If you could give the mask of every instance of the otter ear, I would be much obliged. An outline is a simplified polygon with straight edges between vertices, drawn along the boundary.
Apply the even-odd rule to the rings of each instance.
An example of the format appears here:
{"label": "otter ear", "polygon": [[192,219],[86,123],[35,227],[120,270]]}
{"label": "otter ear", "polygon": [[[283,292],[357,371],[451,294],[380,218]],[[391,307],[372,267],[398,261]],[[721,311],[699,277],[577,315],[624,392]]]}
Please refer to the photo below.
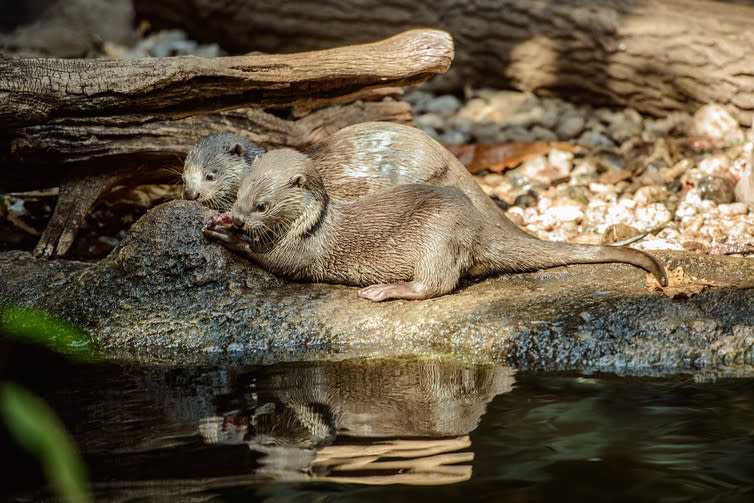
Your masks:
{"label": "otter ear", "polygon": [[244,148],[240,143],[236,143],[231,147],[230,152],[231,154],[240,156],[243,155],[245,149]]}
{"label": "otter ear", "polygon": [[299,173],[294,175],[289,179],[289,185],[292,187],[304,187],[307,181],[307,176],[301,173]]}

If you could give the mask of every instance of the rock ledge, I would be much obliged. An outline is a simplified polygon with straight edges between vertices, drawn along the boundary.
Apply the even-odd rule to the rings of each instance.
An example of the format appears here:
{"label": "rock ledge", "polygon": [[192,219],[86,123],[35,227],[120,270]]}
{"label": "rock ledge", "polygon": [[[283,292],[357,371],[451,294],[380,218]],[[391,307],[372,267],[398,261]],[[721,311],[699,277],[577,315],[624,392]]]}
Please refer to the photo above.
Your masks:
{"label": "rock ledge", "polygon": [[423,301],[396,301],[374,304],[356,297],[356,288],[336,285],[296,283],[281,280],[216,244],[209,243],[200,231],[210,212],[194,203],[175,201],[159,206],[146,214],[106,259],[92,265],[79,262],[41,260],[19,251],[0,253],[0,304],[17,303],[35,306],[79,324],[95,336],[106,354],[118,357],[186,362],[228,358],[251,362],[434,353],[450,353],[464,359],[501,361],[516,367],[551,370],[606,371],[634,374],[688,373],[754,375],[754,261],[744,258],[703,256],[685,252],[661,252],[657,254],[673,267],[681,266],[695,276],[737,286],[710,289],[691,299],[675,300],[644,290],[645,272],[623,264],[580,265],[464,282],[454,294]]}

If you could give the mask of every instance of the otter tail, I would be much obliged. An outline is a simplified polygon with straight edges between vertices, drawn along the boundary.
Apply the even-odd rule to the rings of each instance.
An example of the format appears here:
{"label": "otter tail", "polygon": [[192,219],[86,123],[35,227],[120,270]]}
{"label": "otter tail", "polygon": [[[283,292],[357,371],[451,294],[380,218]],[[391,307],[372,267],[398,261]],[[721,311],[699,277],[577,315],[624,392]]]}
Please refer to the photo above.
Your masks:
{"label": "otter tail", "polygon": [[583,263],[609,263],[618,262],[630,264],[643,269],[652,274],[662,286],[667,286],[668,280],[664,265],[660,260],[646,252],[631,248],[544,241],[528,235],[524,235],[522,230],[520,235],[508,236],[491,248],[496,252],[496,257],[488,257],[492,263],[492,268],[499,271],[533,270],[564,265]]}

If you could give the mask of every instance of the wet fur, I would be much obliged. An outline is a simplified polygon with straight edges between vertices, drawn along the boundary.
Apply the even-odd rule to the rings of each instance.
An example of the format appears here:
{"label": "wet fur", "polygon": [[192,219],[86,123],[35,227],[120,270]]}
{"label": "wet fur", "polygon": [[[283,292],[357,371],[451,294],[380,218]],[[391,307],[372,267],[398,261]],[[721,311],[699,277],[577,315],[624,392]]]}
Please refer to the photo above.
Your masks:
{"label": "wet fur", "polygon": [[426,298],[444,294],[454,290],[461,276],[529,270],[572,263],[625,261],[646,268],[656,274],[664,274],[661,264],[651,256],[637,250],[541,241],[515,228],[514,232],[481,214],[466,194],[458,188],[414,184],[397,186],[347,202],[328,197],[324,182],[311,158],[294,150],[283,149],[269,152],[256,160],[242,184],[232,211],[232,219],[248,237],[250,256],[271,272],[291,278],[366,286],[359,294],[376,301],[391,298]]}

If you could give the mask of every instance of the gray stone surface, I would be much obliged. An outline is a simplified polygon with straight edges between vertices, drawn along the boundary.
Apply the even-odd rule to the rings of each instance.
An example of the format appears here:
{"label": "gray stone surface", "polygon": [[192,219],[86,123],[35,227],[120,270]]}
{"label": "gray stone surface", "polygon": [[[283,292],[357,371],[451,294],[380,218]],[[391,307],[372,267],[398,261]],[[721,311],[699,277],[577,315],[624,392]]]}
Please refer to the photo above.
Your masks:
{"label": "gray stone surface", "polygon": [[0,253],[0,303],[19,302],[40,307],[78,324],[94,335],[107,355],[186,362],[228,358],[257,362],[354,356],[444,353],[478,361],[496,360],[523,368],[653,374],[685,372],[711,374],[754,374],[754,260],[741,258],[704,256],[681,252],[658,253],[674,267],[681,265],[690,274],[736,286],[710,289],[690,299],[671,299],[644,289],[645,273],[631,266],[614,264],[570,266],[531,273],[502,275],[482,280],[465,280],[454,294],[423,301],[395,301],[377,304],[357,298],[354,287],[289,282],[279,279],[203,237],[201,229],[210,212],[191,202],[176,201],[156,207],[144,216],[108,257],[96,264],[39,260],[22,251]]}

